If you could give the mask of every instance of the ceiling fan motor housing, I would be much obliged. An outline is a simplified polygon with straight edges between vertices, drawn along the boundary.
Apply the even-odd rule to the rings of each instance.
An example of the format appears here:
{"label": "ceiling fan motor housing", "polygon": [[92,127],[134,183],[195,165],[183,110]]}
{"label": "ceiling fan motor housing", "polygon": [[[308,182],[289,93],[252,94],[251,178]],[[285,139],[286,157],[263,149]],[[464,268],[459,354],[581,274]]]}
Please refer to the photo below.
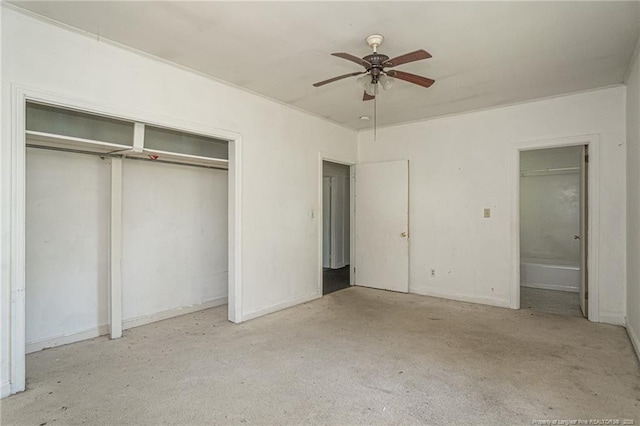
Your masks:
{"label": "ceiling fan motor housing", "polygon": [[372,79],[372,83],[376,83],[380,74],[382,73],[384,67],[383,64],[390,59],[387,55],[381,54],[377,52],[366,56],[362,59],[370,63],[371,67],[366,70],[371,73]]}

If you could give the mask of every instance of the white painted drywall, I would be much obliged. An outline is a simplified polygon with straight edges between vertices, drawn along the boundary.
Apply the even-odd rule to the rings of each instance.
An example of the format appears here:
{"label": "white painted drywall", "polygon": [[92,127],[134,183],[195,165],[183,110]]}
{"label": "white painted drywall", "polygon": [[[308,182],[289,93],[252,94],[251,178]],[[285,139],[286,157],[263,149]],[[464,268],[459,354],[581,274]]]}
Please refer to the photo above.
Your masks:
{"label": "white painted drywall", "polygon": [[[635,59],[632,65],[627,82],[626,102],[627,136],[627,236],[627,260],[626,319],[627,329],[634,343],[638,356],[640,357],[640,228],[640,54],[637,49]],[[640,50],[640,39],[638,48]]]}
{"label": "white painted drywall", "polygon": [[[624,314],[625,258],[625,136],[624,87],[616,87],[507,107],[378,129],[375,142],[371,131],[361,132],[359,136],[359,163],[404,159],[410,159],[410,291],[501,306],[510,306],[510,156],[514,143],[598,133],[600,141],[600,235],[599,280],[600,321],[622,323]],[[491,218],[483,218],[483,208],[491,208]],[[429,268],[436,268],[436,277],[429,278]],[[415,96],[428,96],[417,91]],[[379,106],[385,101],[381,96]]]}
{"label": "white painted drywall", "polygon": [[146,56],[128,51],[104,41],[27,16],[2,3],[2,39],[12,41],[2,45],[2,127],[0,155],[1,183],[1,275],[3,328],[0,338],[1,380],[9,376],[9,329],[7,320],[10,304],[10,265],[11,157],[11,85],[19,85],[121,110],[156,117],[161,123],[163,116],[242,134],[242,165],[242,307],[244,318],[250,318],[318,297],[318,214],[318,156],[320,152],[356,161],[356,132],[273,101]]}
{"label": "white painted drywall", "polygon": [[322,239],[323,243],[322,252],[322,264],[323,268],[330,268],[331,264],[331,233],[332,229],[331,224],[331,195],[332,177],[323,177],[322,196],[323,203],[322,208]]}
{"label": "white painted drywall", "polygon": [[97,329],[108,324],[108,267],[110,192],[110,161],[96,156],[49,151],[40,149],[27,149],[26,204],[26,339],[27,345],[47,340]]}
{"label": "white painted drywall", "polygon": [[331,230],[332,234],[331,243],[331,258],[330,267],[334,269],[343,267],[349,265],[350,245],[350,166],[325,161],[323,164],[323,176],[330,178],[332,183],[331,194]]}
{"label": "white painted drywall", "polygon": [[[559,261],[563,264],[580,264],[580,240],[573,238],[580,235],[580,171],[582,146],[522,151],[520,155],[520,247],[522,260],[531,259]],[[558,169],[572,169],[576,169],[558,173]],[[543,172],[551,168],[552,172]]]}
{"label": "white painted drywall", "polygon": [[130,320],[177,308],[204,303],[228,296],[228,186],[227,171],[178,165],[138,161],[125,159],[123,163],[122,221],[122,265],[123,321]]}

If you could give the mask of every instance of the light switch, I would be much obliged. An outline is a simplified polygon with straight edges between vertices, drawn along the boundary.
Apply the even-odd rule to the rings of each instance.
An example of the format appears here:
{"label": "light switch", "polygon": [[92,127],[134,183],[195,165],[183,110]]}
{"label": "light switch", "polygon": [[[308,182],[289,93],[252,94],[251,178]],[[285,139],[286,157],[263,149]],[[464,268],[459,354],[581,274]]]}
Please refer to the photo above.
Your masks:
{"label": "light switch", "polygon": [[491,210],[489,208],[485,208],[484,211],[484,218],[490,218],[491,216]]}

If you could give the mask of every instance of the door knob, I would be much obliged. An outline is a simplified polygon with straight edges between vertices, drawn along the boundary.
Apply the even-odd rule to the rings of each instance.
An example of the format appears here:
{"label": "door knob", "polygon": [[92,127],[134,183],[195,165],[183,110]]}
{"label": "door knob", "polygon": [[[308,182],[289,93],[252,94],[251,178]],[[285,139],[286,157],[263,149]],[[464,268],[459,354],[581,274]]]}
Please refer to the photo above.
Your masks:
{"label": "door knob", "polygon": [[403,232],[399,235],[404,238],[407,237],[407,233],[405,232]]}
{"label": "door knob", "polygon": [[581,240],[581,237],[577,235],[574,235],[574,240]]}

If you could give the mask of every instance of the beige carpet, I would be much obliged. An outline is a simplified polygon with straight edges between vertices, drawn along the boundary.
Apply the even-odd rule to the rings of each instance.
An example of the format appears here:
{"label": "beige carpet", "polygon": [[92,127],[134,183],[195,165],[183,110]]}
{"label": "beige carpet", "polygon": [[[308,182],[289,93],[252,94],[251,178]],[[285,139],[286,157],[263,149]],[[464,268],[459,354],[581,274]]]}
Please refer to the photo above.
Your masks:
{"label": "beige carpet", "polygon": [[579,318],[521,310],[513,310],[361,288],[348,288],[321,299],[239,325],[228,324],[224,306],[126,331],[122,339],[115,341],[101,338],[30,354],[27,359],[28,391],[1,401],[3,425],[115,424],[527,424],[543,419],[633,419],[640,425],[640,369],[624,328],[594,323]]}

